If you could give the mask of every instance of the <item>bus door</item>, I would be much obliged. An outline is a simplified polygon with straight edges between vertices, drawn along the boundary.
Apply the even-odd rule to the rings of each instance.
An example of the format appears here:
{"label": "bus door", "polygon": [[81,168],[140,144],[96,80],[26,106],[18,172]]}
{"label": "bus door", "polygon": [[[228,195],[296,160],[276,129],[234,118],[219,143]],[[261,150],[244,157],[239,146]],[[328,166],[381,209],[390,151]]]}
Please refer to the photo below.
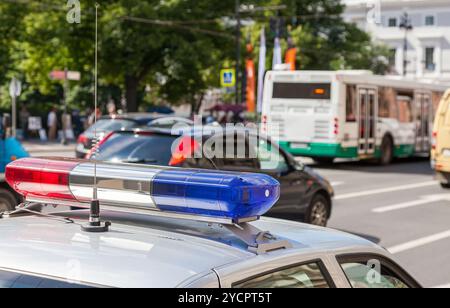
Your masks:
{"label": "bus door", "polygon": [[359,149],[358,151],[359,155],[371,155],[375,154],[376,144],[376,128],[378,107],[377,100],[378,100],[376,88],[359,87],[358,90],[358,136],[359,141],[358,143]]}
{"label": "bus door", "polygon": [[431,94],[429,93],[415,92],[415,102],[414,104],[416,140],[415,144],[416,152],[429,152],[431,149],[431,135],[432,115],[432,111]]}

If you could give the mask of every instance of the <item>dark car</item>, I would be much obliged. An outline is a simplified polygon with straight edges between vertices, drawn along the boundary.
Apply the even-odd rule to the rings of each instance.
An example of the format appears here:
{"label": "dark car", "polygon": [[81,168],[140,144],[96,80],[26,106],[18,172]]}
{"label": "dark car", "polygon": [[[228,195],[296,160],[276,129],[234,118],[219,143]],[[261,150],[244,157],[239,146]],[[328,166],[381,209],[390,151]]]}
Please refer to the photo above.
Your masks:
{"label": "dark car", "polygon": [[[281,183],[281,198],[275,207],[269,212],[268,216],[309,223],[325,227],[331,215],[332,205],[333,189],[329,182],[317,174],[310,168],[301,164],[267,137],[257,136],[248,130],[235,130],[224,134],[196,133],[185,131],[175,135],[170,130],[135,130],[116,132],[108,136],[99,147],[96,157],[97,160],[104,161],[145,164],[180,167],[263,173],[273,176]],[[216,151],[221,146],[229,155],[224,158],[216,158],[210,151]],[[238,147],[238,141],[245,145],[245,154],[235,151]]]}
{"label": "dark car", "polygon": [[105,116],[99,119],[96,124],[93,125],[80,135],[77,142],[76,153],[76,158],[84,158],[88,155],[95,144],[99,142],[111,133],[111,132],[125,130],[129,130],[142,127],[153,127],[162,128],[171,127],[176,123],[181,123],[189,125],[194,123],[190,120],[185,118],[173,116],[160,115],[152,113],[138,113],[134,114],[130,114],[113,116]]}

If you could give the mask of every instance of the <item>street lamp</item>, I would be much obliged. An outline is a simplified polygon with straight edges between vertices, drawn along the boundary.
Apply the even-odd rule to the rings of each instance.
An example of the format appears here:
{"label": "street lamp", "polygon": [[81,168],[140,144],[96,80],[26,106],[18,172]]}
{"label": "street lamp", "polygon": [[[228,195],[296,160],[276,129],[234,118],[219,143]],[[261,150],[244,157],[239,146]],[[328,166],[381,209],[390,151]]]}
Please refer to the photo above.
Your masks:
{"label": "street lamp", "polygon": [[236,36],[236,45],[237,43],[236,50],[236,104],[239,105],[241,104],[240,79],[240,68],[241,46],[241,7],[240,0],[236,0],[235,3],[236,19],[237,23]]}
{"label": "street lamp", "polygon": [[412,31],[413,29],[413,25],[412,27],[411,21],[407,12],[405,12],[403,16],[401,18],[401,24],[400,22],[399,28],[404,30],[405,31],[404,42],[404,51],[403,70],[403,75],[405,76],[407,75],[408,57],[407,59],[408,47],[408,38],[407,40],[408,31]]}

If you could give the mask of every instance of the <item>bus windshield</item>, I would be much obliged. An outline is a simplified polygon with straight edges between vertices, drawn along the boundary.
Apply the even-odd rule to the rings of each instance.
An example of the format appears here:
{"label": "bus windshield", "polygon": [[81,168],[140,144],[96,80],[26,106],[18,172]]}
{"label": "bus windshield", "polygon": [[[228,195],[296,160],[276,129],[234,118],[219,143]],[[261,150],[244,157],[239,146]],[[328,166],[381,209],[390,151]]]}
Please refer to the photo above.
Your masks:
{"label": "bus windshield", "polygon": [[331,84],[327,83],[301,83],[275,82],[273,85],[273,99],[305,99],[328,100],[331,98]]}

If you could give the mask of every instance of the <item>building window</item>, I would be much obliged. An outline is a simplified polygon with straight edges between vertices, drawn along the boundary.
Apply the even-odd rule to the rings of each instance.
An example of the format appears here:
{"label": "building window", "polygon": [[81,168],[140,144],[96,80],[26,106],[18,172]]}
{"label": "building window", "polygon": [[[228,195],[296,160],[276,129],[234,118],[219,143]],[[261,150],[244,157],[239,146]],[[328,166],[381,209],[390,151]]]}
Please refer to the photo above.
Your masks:
{"label": "building window", "polygon": [[435,17],[430,15],[428,16],[426,16],[425,19],[425,25],[428,26],[434,26],[435,24]]}
{"label": "building window", "polygon": [[388,21],[388,27],[397,27],[397,18],[389,18]]}
{"label": "building window", "polygon": [[435,69],[435,62],[434,60],[435,48],[431,47],[429,47],[425,49],[425,69],[428,71],[434,71]]}
{"label": "building window", "polygon": [[389,54],[389,59],[388,57],[389,63],[390,68],[395,68],[396,64],[396,59],[397,51],[394,47],[393,49],[390,49]]}

